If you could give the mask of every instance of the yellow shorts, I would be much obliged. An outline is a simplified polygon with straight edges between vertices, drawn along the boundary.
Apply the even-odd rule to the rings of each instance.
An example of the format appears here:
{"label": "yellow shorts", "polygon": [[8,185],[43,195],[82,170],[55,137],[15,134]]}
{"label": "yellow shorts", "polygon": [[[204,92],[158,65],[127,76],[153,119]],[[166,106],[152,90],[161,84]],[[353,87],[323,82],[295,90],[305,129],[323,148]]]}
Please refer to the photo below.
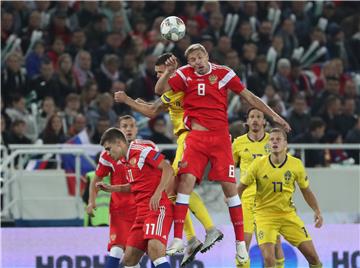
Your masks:
{"label": "yellow shorts", "polygon": [[278,234],[280,234],[291,244],[296,247],[303,242],[307,241],[312,240],[311,237],[307,231],[304,223],[298,215],[294,211],[283,215],[269,216],[255,215],[255,225],[257,241],[259,245],[266,243],[271,243],[276,244]]}
{"label": "yellow shorts", "polygon": [[244,227],[244,232],[247,233],[253,234],[255,230],[255,223],[253,207],[254,209],[254,204],[253,202],[249,202],[244,200],[243,202],[242,200],[243,219]]}
{"label": "yellow shorts", "polygon": [[186,137],[188,133],[188,131],[185,131],[181,133],[177,140],[177,148],[175,158],[172,165],[173,169],[174,169],[175,175],[176,176],[178,172],[178,164],[181,160],[183,155],[184,149],[184,142]]}

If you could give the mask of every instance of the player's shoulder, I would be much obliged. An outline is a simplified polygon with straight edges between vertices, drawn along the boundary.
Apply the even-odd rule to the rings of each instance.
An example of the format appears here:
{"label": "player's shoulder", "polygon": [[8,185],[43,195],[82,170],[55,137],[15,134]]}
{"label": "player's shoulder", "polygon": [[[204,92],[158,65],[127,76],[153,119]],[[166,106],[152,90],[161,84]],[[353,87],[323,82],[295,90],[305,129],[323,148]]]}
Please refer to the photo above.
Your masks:
{"label": "player's shoulder", "polygon": [[159,150],[156,144],[150,140],[140,139],[135,139],[134,141],[130,143],[130,146],[129,146],[131,150],[139,151],[143,151],[144,149],[149,148],[157,151]]}
{"label": "player's shoulder", "polygon": [[184,92],[183,91],[175,92],[172,90],[170,90],[162,94],[161,98],[163,102],[168,103],[169,103],[175,100],[183,97],[184,96]]}
{"label": "player's shoulder", "polygon": [[100,160],[104,160],[108,161],[113,162],[113,160],[110,155],[108,151],[105,150],[101,152],[99,159],[100,162]]}
{"label": "player's shoulder", "polygon": [[287,160],[289,164],[295,167],[298,166],[298,167],[302,167],[303,165],[303,164],[302,160],[297,157],[294,156],[288,153],[287,156]]}
{"label": "player's shoulder", "polygon": [[267,164],[269,161],[269,156],[267,155],[263,155],[265,156],[256,157],[252,162],[250,166],[253,166],[251,167],[256,168],[261,167],[262,169],[266,168]]}
{"label": "player's shoulder", "polygon": [[176,73],[180,73],[187,74],[193,72],[194,72],[194,68],[192,67],[188,64],[183,66],[182,66],[177,69],[176,72]]}
{"label": "player's shoulder", "polygon": [[235,145],[244,143],[249,142],[249,140],[247,134],[243,134],[245,135],[242,135],[234,139],[233,144]]}
{"label": "player's shoulder", "polygon": [[212,71],[215,73],[228,74],[226,73],[233,72],[233,71],[230,67],[223,65],[216,64],[214,63],[210,63],[212,68]]}

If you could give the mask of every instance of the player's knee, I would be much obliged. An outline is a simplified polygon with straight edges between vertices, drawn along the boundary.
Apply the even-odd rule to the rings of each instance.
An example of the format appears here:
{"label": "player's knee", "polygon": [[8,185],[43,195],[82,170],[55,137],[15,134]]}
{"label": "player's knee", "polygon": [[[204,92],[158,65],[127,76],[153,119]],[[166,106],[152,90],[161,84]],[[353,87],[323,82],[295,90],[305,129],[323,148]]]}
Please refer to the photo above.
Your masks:
{"label": "player's knee", "polygon": [[165,256],[165,247],[160,241],[155,239],[151,239],[148,243],[148,249],[147,247],[148,253],[148,254],[151,260],[154,260],[159,258]]}
{"label": "player's knee", "polygon": [[266,267],[275,267],[275,256],[272,254],[264,253],[263,255],[265,266]]}
{"label": "player's knee", "polygon": [[135,261],[134,255],[133,257],[132,254],[127,254],[125,251],[125,254],[122,260],[122,264],[125,266],[134,266],[138,263],[136,259]]}
{"label": "player's knee", "polygon": [[311,252],[307,257],[307,259],[310,265],[319,265],[320,263],[319,257],[317,256],[316,252]]}

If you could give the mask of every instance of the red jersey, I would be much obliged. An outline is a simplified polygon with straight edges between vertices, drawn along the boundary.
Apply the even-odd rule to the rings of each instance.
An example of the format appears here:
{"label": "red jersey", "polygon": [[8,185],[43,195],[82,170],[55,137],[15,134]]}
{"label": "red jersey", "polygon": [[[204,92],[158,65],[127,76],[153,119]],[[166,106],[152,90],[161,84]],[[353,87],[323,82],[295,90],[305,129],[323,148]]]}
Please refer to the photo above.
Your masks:
{"label": "red jersey", "polygon": [[[112,159],[110,155],[107,151],[103,151],[100,156],[98,164],[96,169],[95,174],[101,178],[111,174],[110,181],[111,185],[128,184],[126,177],[126,167],[124,163],[120,160],[116,161]],[[119,210],[130,209],[136,206],[134,197],[132,193],[120,192],[111,192],[110,209],[110,213]]]}
{"label": "red jersey", "polygon": [[183,106],[185,111],[184,116],[184,121],[187,127],[191,127],[191,121],[196,122],[210,130],[228,129],[227,102],[227,94],[229,89],[238,94],[245,88],[240,79],[233,70],[225,66],[210,63],[210,68],[209,72],[203,75],[197,74],[192,66],[187,65],[177,69],[176,73],[169,79],[168,83],[175,92],[182,91],[185,93]]}
{"label": "red jersey", "polygon": [[[138,214],[144,215],[149,209],[149,203],[151,198],[159,184],[161,179],[162,171],[158,167],[160,163],[165,157],[158,150],[156,146],[153,142],[144,140],[136,140],[130,143],[126,158],[128,170],[127,171],[127,177],[128,181],[131,185],[131,190],[134,194],[136,203],[138,207]],[[165,192],[164,191],[160,203],[163,204],[169,203],[169,201]]]}

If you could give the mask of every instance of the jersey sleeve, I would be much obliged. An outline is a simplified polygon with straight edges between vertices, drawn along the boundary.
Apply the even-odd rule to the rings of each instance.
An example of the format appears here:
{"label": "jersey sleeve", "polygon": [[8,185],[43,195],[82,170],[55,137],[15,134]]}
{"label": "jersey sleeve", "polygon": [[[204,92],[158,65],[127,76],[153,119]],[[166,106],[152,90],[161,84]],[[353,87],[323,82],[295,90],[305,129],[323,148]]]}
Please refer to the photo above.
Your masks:
{"label": "jersey sleeve", "polygon": [[233,70],[230,70],[225,76],[219,83],[219,88],[223,87],[224,86],[229,89],[238,94],[245,89],[245,85],[241,82],[240,78],[237,76]]}
{"label": "jersey sleeve", "polygon": [[257,167],[256,163],[259,161],[254,160],[249,167],[245,173],[245,176],[241,176],[240,178],[240,182],[245,185],[249,186],[249,185],[253,184],[256,179],[256,171]]}
{"label": "jersey sleeve", "polygon": [[184,91],[184,90],[187,86],[186,82],[186,78],[184,74],[181,70],[178,69],[175,73],[174,75],[169,78],[168,83],[174,92]]}
{"label": "jersey sleeve", "polygon": [[163,103],[167,106],[169,106],[173,101],[172,95],[173,95],[171,91],[168,91],[161,95],[161,98],[160,98]]}
{"label": "jersey sleeve", "polygon": [[106,165],[106,163],[102,162],[101,163],[100,157],[95,173],[97,176],[102,178],[108,175],[109,175],[109,173],[113,171],[111,166],[110,165]]}
{"label": "jersey sleeve", "polygon": [[141,151],[138,157],[138,168],[141,170],[145,164],[145,163],[153,167],[157,168],[162,160],[165,159],[165,156],[158,151],[150,147],[147,147]]}
{"label": "jersey sleeve", "polygon": [[305,189],[309,186],[309,182],[307,174],[305,169],[301,161],[299,159],[298,164],[298,170],[296,176],[297,183],[301,189]]}

